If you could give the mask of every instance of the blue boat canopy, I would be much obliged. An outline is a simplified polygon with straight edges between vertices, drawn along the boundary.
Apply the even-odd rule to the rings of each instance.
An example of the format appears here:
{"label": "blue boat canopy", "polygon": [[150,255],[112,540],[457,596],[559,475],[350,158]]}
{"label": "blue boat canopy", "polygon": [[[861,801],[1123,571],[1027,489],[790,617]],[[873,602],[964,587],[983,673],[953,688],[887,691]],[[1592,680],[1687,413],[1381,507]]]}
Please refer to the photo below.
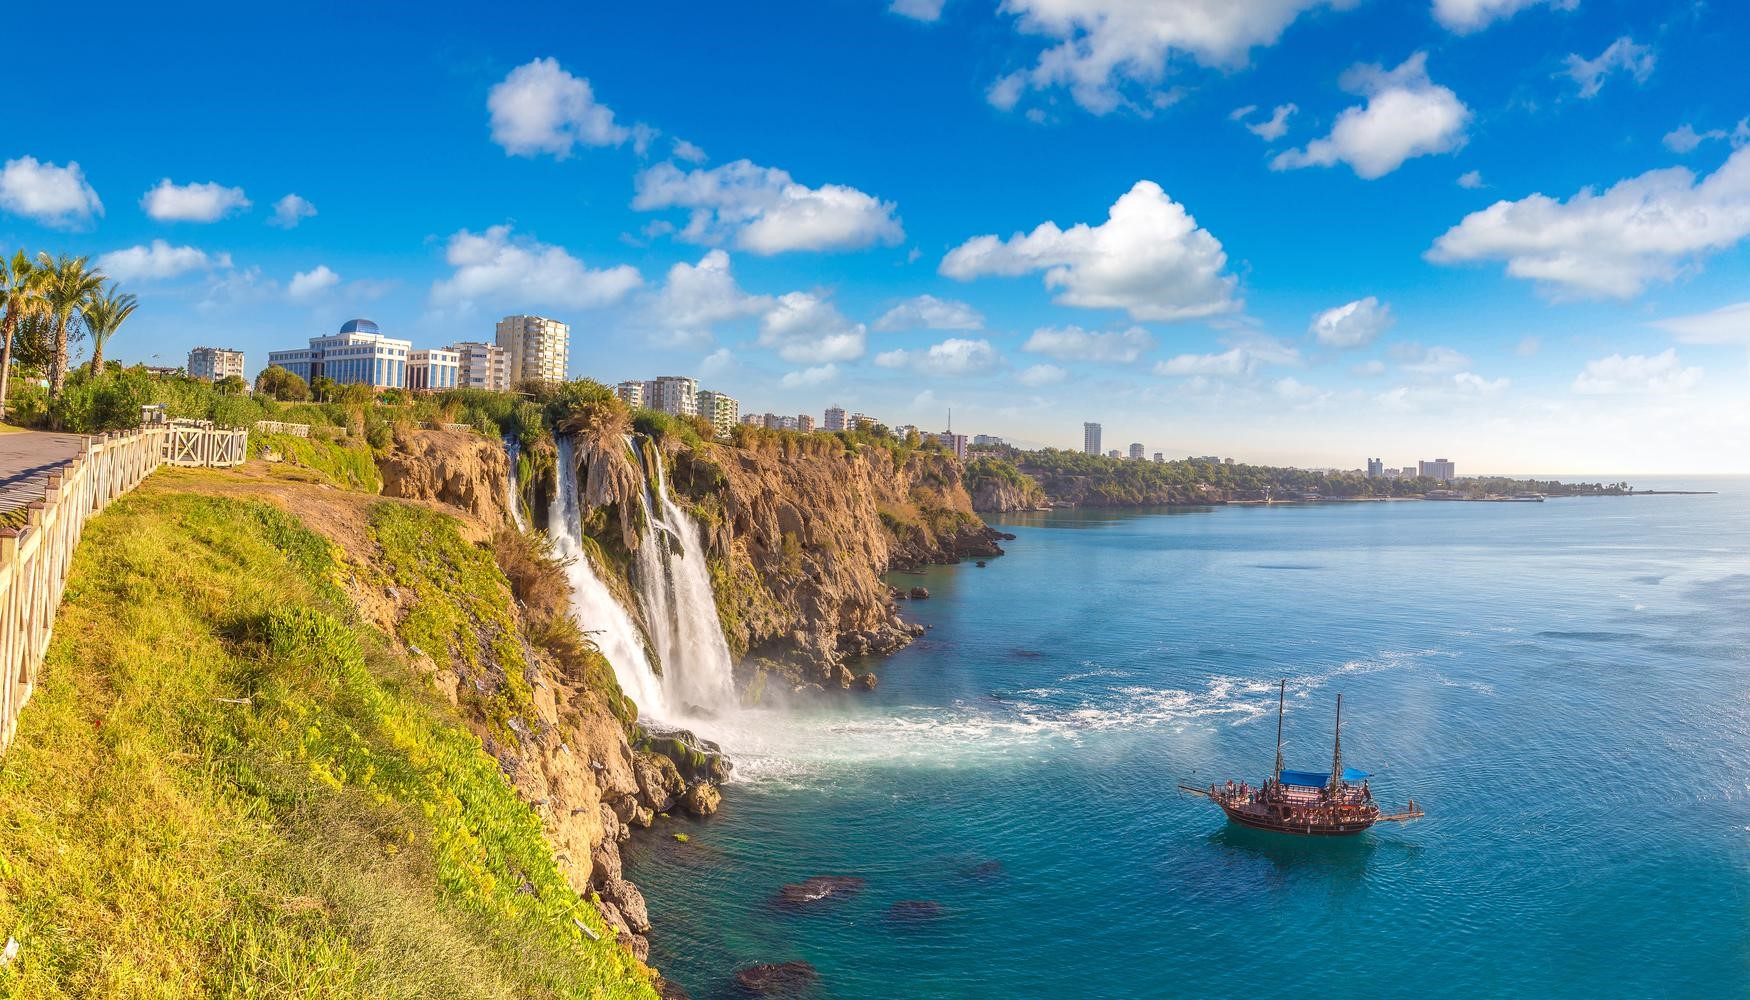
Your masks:
{"label": "blue boat canopy", "polygon": [[[1330,780],[1330,772],[1310,772],[1291,770],[1282,770],[1280,780],[1283,785],[1319,788],[1327,787]],[[1352,768],[1345,768],[1342,777],[1345,782],[1360,782],[1370,777],[1369,773]]]}

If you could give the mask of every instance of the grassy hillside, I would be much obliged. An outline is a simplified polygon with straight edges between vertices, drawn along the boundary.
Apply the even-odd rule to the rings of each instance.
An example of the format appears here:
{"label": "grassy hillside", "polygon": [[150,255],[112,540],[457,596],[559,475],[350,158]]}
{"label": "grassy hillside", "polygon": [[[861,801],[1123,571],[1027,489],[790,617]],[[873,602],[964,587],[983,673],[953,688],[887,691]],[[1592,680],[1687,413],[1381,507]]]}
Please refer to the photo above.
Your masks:
{"label": "grassy hillside", "polygon": [[[177,493],[150,482],[91,523],[79,551],[43,677],[0,770],[0,931],[20,942],[18,958],[0,972],[0,995],[26,997],[653,997],[647,972],[618,947],[595,909],[566,886],[531,809],[519,800],[451,706],[358,617],[337,586],[353,571],[327,543],[276,507],[255,501]],[[386,536],[414,526],[385,515],[374,526]],[[573,923],[580,920],[604,938],[593,942]]]}

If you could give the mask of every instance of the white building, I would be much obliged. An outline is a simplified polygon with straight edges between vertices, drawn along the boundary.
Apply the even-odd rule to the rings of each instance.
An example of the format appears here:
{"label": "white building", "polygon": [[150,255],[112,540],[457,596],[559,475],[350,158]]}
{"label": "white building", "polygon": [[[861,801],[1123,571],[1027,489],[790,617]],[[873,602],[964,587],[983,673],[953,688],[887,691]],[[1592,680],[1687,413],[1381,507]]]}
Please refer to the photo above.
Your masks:
{"label": "white building", "polygon": [[1002,446],[1006,443],[1003,438],[996,436],[984,434],[979,434],[972,437],[972,444],[978,446]]}
{"label": "white building", "polygon": [[716,434],[720,436],[727,436],[739,418],[739,402],[726,394],[710,390],[699,390],[696,397],[696,410],[697,414],[710,421]]}
{"label": "white building", "polygon": [[1432,461],[1418,461],[1418,475],[1442,482],[1451,482],[1455,477],[1455,463],[1443,457]]}
{"label": "white building", "polygon": [[232,375],[244,378],[245,360],[244,352],[231,349],[207,347],[196,347],[190,351],[185,369],[189,377],[211,381],[216,381]]}
{"label": "white building", "polygon": [[544,317],[520,315],[505,317],[498,322],[496,330],[496,344],[505,351],[509,380],[512,385],[526,381],[564,381],[567,375],[568,366],[569,328],[566,324]]}
{"label": "white building", "polygon": [[457,386],[462,388],[507,391],[511,387],[506,351],[495,343],[469,342],[459,342],[448,346],[446,350],[457,353],[459,360]]}
{"label": "white building", "polygon": [[678,416],[693,416],[698,414],[698,384],[695,378],[680,376],[663,376],[645,383],[643,393],[645,407]]}
{"label": "white building", "polygon": [[796,429],[805,433],[812,433],[816,427],[816,423],[814,417],[809,414],[799,414],[796,418]]}
{"label": "white building", "polygon": [[427,392],[439,392],[457,387],[460,373],[460,353],[449,349],[425,349],[411,351],[408,356],[406,376],[406,386],[409,390]]}
{"label": "white building", "polygon": [[825,431],[841,431],[850,429],[847,419],[847,413],[843,408],[835,405],[825,409],[823,426]]}
{"label": "white building", "polygon": [[627,406],[634,409],[645,407],[645,387],[646,383],[640,380],[628,380],[618,383],[615,387],[615,393]]}
{"label": "white building", "polygon": [[1101,449],[1102,425],[1096,422],[1084,422],[1084,453],[1091,455],[1100,455]]}
{"label": "white building", "polygon": [[968,440],[965,434],[956,434],[950,431],[934,435],[935,439],[947,450],[963,461],[966,457]]}
{"label": "white building", "polygon": [[1140,443],[1131,443],[1129,447],[1129,458],[1132,460],[1142,460],[1144,456],[1144,445]]}
{"label": "white building", "polygon": [[758,427],[765,427],[766,415],[760,414],[750,413],[741,417],[740,422],[743,426]]}
{"label": "white building", "polygon": [[365,384],[377,389],[406,387],[406,368],[412,342],[383,336],[374,321],[355,319],[344,323],[336,335],[310,338],[308,348],[270,352],[268,364],[283,367],[309,382],[326,377],[340,384]]}
{"label": "white building", "polygon": [[859,412],[853,412],[847,420],[849,429],[866,431],[874,429],[879,423],[875,418]]}

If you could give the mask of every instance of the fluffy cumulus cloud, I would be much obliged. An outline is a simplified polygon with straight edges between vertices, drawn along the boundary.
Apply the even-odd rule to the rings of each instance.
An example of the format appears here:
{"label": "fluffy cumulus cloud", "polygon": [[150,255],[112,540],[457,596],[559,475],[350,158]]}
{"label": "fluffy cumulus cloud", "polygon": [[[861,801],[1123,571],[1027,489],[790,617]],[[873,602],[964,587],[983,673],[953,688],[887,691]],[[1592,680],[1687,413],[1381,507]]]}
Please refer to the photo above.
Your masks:
{"label": "fluffy cumulus cloud", "polygon": [[1727,305],[1709,312],[1655,321],[1654,325],[1673,334],[1679,341],[1696,344],[1731,344],[1750,345],[1750,301]]}
{"label": "fluffy cumulus cloud", "polygon": [[1457,181],[1459,187],[1469,190],[1475,190],[1486,186],[1479,170],[1472,170],[1460,175]]}
{"label": "fluffy cumulus cloud", "polygon": [[1649,47],[1635,43],[1629,36],[1618,38],[1598,56],[1592,59],[1586,59],[1577,54],[1568,55],[1565,61],[1566,73],[1578,87],[1578,97],[1589,100],[1600,92],[1607,77],[1617,72],[1629,73],[1637,82],[1645,82],[1655,67],[1656,57]]}
{"label": "fluffy cumulus cloud", "polygon": [[641,146],[651,135],[647,128],[618,125],[613,111],[597,101],[588,80],[570,74],[554,58],[538,58],[515,69],[489,91],[488,103],[492,139],[512,155],[532,157],[544,152],[565,160],[577,145],[599,147],[621,145],[631,138]]}
{"label": "fluffy cumulus cloud", "polygon": [[1750,235],[1750,149],[1736,150],[1714,173],[1700,180],[1684,167],[1654,170],[1616,183],[1601,193],[1587,187],[1563,202],[1538,193],[1516,201],[1502,201],[1470,215],[1437,239],[1425,256],[1438,264],[1503,260],[1510,276],[1540,282],[1558,297],[1589,296],[1633,297],[1653,280],[1669,280],[1704,255],[1732,247]]}
{"label": "fluffy cumulus cloud", "polygon": [[96,192],[86,180],[78,162],[69,162],[65,167],[24,156],[7,162],[0,169],[0,210],[58,228],[70,228],[89,223],[94,216],[103,216],[104,210]]}
{"label": "fluffy cumulus cloud", "polygon": [[895,14],[925,22],[934,22],[940,18],[946,0],[892,0],[888,8]]}
{"label": "fluffy cumulus cloud", "polygon": [[450,236],[444,257],[453,270],[452,276],[434,283],[431,298],[438,305],[465,305],[481,302],[512,304],[521,307],[546,306],[593,308],[616,303],[643,284],[638,270],[625,264],[597,270],[588,267],[563,248],[515,237],[509,225],[498,225],[478,234],[464,229]]}
{"label": "fluffy cumulus cloud", "polygon": [[985,339],[950,338],[925,349],[910,350],[897,349],[877,354],[873,361],[879,367],[908,370],[922,375],[951,377],[981,374],[993,371],[1002,364],[997,350]]}
{"label": "fluffy cumulus cloud", "polygon": [[169,279],[193,272],[232,267],[229,254],[212,255],[193,246],[173,246],[160,238],[147,245],[139,245],[103,254],[96,259],[94,267],[112,280],[125,283]]}
{"label": "fluffy cumulus cloud", "polygon": [[784,387],[801,387],[816,386],[832,382],[838,377],[838,367],[834,364],[828,363],[786,373],[779,380]]}
{"label": "fluffy cumulus cloud", "polygon": [[711,342],[713,329],[717,324],[759,315],[774,307],[777,301],[768,296],[750,294],[741,289],[732,274],[730,255],[721,249],[711,249],[695,264],[680,262],[671,267],[663,285],[645,309],[645,318],[656,333],[656,339],[666,346],[704,346]]}
{"label": "fluffy cumulus cloud", "polygon": [[247,210],[252,205],[241,187],[226,187],[215,182],[193,183],[177,186],[167,177],[141,197],[141,206],[148,216],[157,221],[180,221],[204,223],[214,222],[235,211]]}
{"label": "fluffy cumulus cloud", "polygon": [[307,301],[318,297],[339,285],[341,279],[338,274],[325,265],[319,265],[309,271],[295,273],[287,287],[287,293],[290,298],[300,301]]}
{"label": "fluffy cumulus cloud", "polygon": [[1299,352],[1294,349],[1269,338],[1255,337],[1229,347],[1226,351],[1207,353],[1184,353],[1156,363],[1153,370],[1156,374],[1166,376],[1249,376],[1262,366],[1297,365],[1302,361]]}
{"label": "fluffy cumulus cloud", "polygon": [[759,345],[773,350],[784,360],[802,364],[816,365],[855,360],[866,352],[867,331],[863,324],[850,322],[828,301],[815,294],[807,292],[791,292],[778,298],[761,319],[758,340]]}
{"label": "fluffy cumulus cloud", "polygon": [[1578,6],[1578,0],[1433,0],[1432,12],[1437,21],[1448,29],[1461,34],[1477,31],[1498,20],[1505,19],[1522,10],[1535,6],[1546,5],[1563,10],[1572,10]]}
{"label": "fluffy cumulus cloud", "polygon": [[1705,142],[1728,140],[1734,149],[1750,144],[1750,117],[1739,120],[1731,131],[1717,128],[1699,132],[1690,124],[1686,123],[1665,135],[1662,140],[1665,146],[1675,152],[1685,154],[1693,151]]}
{"label": "fluffy cumulus cloud", "polygon": [[915,329],[926,329],[950,331],[983,329],[985,318],[979,311],[965,302],[938,298],[932,295],[923,294],[898,303],[881,316],[874,324],[874,330],[887,332]]}
{"label": "fluffy cumulus cloud", "polygon": [[270,225],[286,229],[295,228],[303,219],[315,216],[318,212],[311,202],[294,193],[289,193],[274,203],[274,215],[268,220]]}
{"label": "fluffy cumulus cloud", "polygon": [[1400,412],[1431,411],[1445,411],[1455,406],[1471,404],[1503,394],[1512,383],[1505,377],[1489,379],[1467,370],[1449,374],[1437,379],[1425,380],[1412,385],[1402,385],[1375,395],[1374,400],[1382,409]]}
{"label": "fluffy cumulus cloud", "polygon": [[660,163],[637,175],[633,208],[649,211],[679,208],[690,210],[689,222],[681,232],[682,239],[708,244],[727,241],[762,256],[797,250],[818,251],[860,249],[876,244],[895,245],[905,237],[895,206],[850,186],[828,184],[814,189],[793,180],[787,172],[742,160],[709,169],[683,169],[670,162]]}
{"label": "fluffy cumulus cloud", "polygon": [[1588,362],[1573,383],[1573,392],[1591,395],[1637,394],[1648,395],[1678,395],[1692,390],[1701,380],[1704,371],[1698,367],[1684,367],[1673,348],[1655,355],[1627,355],[1615,354]]}
{"label": "fluffy cumulus cloud", "polygon": [[1045,327],[1036,329],[1022,346],[1023,351],[1042,354],[1058,359],[1128,364],[1132,363],[1154,347],[1154,338],[1140,326],[1119,331],[1093,332],[1074,325],[1060,327]]}
{"label": "fluffy cumulus cloud", "polygon": [[1079,307],[1124,309],[1137,320],[1184,320],[1210,317],[1238,311],[1242,304],[1236,296],[1237,278],[1226,272],[1227,257],[1219,241],[1153,181],[1139,181],[1111,207],[1107,221],[1094,227],[1081,222],[1065,230],[1048,221],[1026,234],[1018,233],[1003,241],[994,235],[977,236],[950,251],[939,266],[940,273],[964,281],[987,275],[1013,276],[1043,270],[1045,287],[1057,291],[1055,302]]}
{"label": "fluffy cumulus cloud", "polygon": [[1380,302],[1377,297],[1370,296],[1324,311],[1315,316],[1308,330],[1321,345],[1340,348],[1353,348],[1367,345],[1393,324],[1394,318],[1389,306]]}
{"label": "fluffy cumulus cloud", "polygon": [[1295,104],[1290,103],[1276,106],[1268,118],[1254,122],[1246,121],[1257,109],[1253,106],[1245,106],[1230,113],[1230,120],[1242,123],[1249,131],[1268,142],[1272,142],[1282,137],[1288,130],[1287,119],[1299,110]]}
{"label": "fluffy cumulus cloud", "polygon": [[1049,364],[1035,364],[1015,374],[1016,381],[1025,386],[1038,387],[1061,383],[1067,378],[1068,372],[1064,368]]}
{"label": "fluffy cumulus cloud", "polygon": [[1279,170],[1346,163],[1362,178],[1373,179],[1394,171],[1410,158],[1451,152],[1463,146],[1471,113],[1450,88],[1432,83],[1426,71],[1426,54],[1418,52],[1393,70],[1370,64],[1353,66],[1339,81],[1344,90],[1368,98],[1365,104],[1346,108],[1338,117],[1329,135],[1309,143],[1305,148],[1285,151],[1272,160],[1271,168]]}
{"label": "fluffy cumulus cloud", "polygon": [[993,105],[1012,109],[1026,89],[1043,90],[1065,87],[1080,106],[1098,115],[1126,106],[1145,111],[1172,102],[1173,91],[1162,88],[1170,60],[1189,59],[1202,66],[1233,68],[1244,64],[1252,48],[1274,44],[1287,26],[1304,12],[1317,7],[1352,7],[1352,0],[1179,0],[1169,3],[1146,0],[1004,0],[1000,9],[1016,16],[1019,31],[1056,41],[1039,55],[1033,65],[997,80],[987,95]]}
{"label": "fluffy cumulus cloud", "polygon": [[1451,373],[1470,366],[1470,359],[1459,351],[1443,346],[1424,347],[1414,343],[1405,343],[1392,346],[1391,353],[1404,371],[1424,375],[1437,375]]}

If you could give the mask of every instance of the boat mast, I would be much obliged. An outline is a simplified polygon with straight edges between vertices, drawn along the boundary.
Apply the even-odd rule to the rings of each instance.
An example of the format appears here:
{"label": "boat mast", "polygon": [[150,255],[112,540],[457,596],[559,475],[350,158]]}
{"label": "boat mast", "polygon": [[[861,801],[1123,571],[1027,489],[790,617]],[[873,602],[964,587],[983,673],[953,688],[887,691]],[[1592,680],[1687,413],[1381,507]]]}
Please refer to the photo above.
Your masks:
{"label": "boat mast", "polygon": [[1276,747],[1275,768],[1273,778],[1273,785],[1280,784],[1280,775],[1284,767],[1282,751],[1283,723],[1283,716],[1285,705],[1285,678],[1280,682],[1279,693],[1279,711]]}
{"label": "boat mast", "polygon": [[1332,773],[1330,779],[1330,789],[1333,794],[1339,791],[1342,786],[1342,762],[1340,732],[1341,726],[1341,704],[1342,696],[1340,692],[1337,697],[1335,734]]}

